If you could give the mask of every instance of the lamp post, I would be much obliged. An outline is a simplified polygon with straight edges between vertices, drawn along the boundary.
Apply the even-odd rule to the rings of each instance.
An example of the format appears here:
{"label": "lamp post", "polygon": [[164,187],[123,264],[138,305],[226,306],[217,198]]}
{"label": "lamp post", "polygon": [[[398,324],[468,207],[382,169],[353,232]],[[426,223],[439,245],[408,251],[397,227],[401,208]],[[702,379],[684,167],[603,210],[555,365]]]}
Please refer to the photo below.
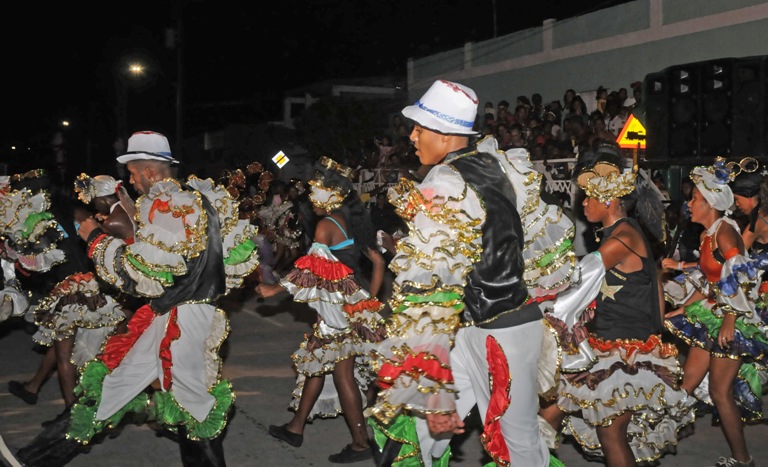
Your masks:
{"label": "lamp post", "polygon": [[[116,110],[118,143],[127,141],[130,131],[128,105],[129,91],[141,92],[154,86],[159,77],[171,78],[153,56],[140,52],[133,52],[118,59],[115,66],[114,73],[117,95],[117,105]],[[176,143],[174,150],[174,155],[178,160],[181,156],[182,104],[182,92],[181,79],[182,69],[181,60],[177,56],[176,63],[175,95],[174,99]],[[156,125],[154,129],[166,132],[171,131],[163,118],[164,114],[161,112],[157,115],[152,115],[149,123]],[[137,123],[136,112],[131,112],[131,120]],[[163,99],[155,99],[154,104],[161,103]],[[159,125],[156,121],[159,117],[161,121]]]}
{"label": "lamp post", "polygon": [[183,36],[183,11],[185,2],[182,0],[176,0],[174,3],[173,14],[175,18],[175,31],[173,45],[175,49],[176,75],[175,85],[176,97],[176,129],[174,155],[178,160],[182,160],[183,156],[183,118],[182,120],[183,88],[182,84],[184,72],[183,61],[183,47],[184,43]]}
{"label": "lamp post", "polygon": [[141,58],[133,57],[122,57],[116,63],[114,73],[117,97],[116,115],[117,121],[117,140],[127,141],[128,133],[128,94],[129,88],[141,85],[146,76],[145,71],[146,68]]}

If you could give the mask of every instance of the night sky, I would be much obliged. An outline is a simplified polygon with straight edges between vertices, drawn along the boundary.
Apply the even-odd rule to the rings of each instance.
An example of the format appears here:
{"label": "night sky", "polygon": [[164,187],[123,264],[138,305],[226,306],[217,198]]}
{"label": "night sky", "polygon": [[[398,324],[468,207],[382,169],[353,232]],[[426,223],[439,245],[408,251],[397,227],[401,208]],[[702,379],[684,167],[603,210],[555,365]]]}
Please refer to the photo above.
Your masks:
{"label": "night sky", "polygon": [[[545,18],[566,19],[627,1],[534,0],[526,3],[519,0],[427,1],[314,0],[287,2],[237,2],[201,0],[184,0],[182,9],[183,71],[183,102],[190,115],[205,114],[215,105],[249,102],[263,120],[279,120],[283,91],[329,78],[360,77],[384,74],[405,75],[407,58],[424,56],[464,45],[468,41],[479,41],[540,25]],[[122,59],[139,53],[155,71],[138,84],[132,83],[126,92],[129,116],[173,129],[176,92],[177,50],[166,48],[166,30],[177,26],[176,2],[143,0],[121,3],[101,2],[87,8],[75,2],[59,2],[47,5],[36,2],[15,2],[6,6],[2,36],[5,71],[3,101],[4,122],[0,139],[4,147],[50,129],[65,117],[81,127],[86,120],[94,131],[110,131],[117,99],[115,70]]]}

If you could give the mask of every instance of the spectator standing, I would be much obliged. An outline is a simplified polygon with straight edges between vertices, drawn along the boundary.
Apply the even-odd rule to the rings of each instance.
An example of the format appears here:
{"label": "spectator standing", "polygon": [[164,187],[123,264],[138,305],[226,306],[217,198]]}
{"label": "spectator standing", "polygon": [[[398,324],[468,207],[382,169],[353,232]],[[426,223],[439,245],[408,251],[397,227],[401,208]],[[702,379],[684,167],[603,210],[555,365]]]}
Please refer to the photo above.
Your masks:
{"label": "spectator standing", "polygon": [[389,159],[394,152],[395,148],[392,143],[391,139],[387,134],[378,139],[373,140],[377,146],[379,150],[376,168],[380,168],[379,169],[388,167],[389,163]]}
{"label": "spectator standing", "polygon": [[385,191],[379,191],[376,196],[376,202],[370,209],[370,218],[376,231],[383,231],[393,236],[397,230],[405,230],[405,227],[401,219],[397,214],[393,205],[389,203]]}
{"label": "spectator standing", "polygon": [[[497,124],[496,129],[495,136],[497,143],[500,148],[505,149],[511,146],[513,138],[512,134],[506,123],[501,123],[501,122]],[[521,130],[517,129],[519,125],[515,125],[519,135],[520,131]],[[518,143],[517,138],[515,143]]]}

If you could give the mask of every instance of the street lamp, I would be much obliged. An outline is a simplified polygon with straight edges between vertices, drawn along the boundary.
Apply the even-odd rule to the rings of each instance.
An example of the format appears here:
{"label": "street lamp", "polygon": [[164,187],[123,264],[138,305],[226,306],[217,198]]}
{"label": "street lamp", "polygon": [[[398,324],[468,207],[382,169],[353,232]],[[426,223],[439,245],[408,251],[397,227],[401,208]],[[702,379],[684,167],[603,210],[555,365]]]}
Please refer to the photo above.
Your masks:
{"label": "street lamp", "polygon": [[[114,74],[117,93],[117,109],[116,107],[118,137],[118,141],[126,141],[129,135],[128,112],[128,97],[129,89],[135,91],[141,91],[151,87],[160,76],[167,78],[169,77],[152,55],[135,51],[125,55],[115,62]],[[176,78],[175,83],[175,101],[176,139],[181,138],[181,92],[180,79]],[[177,158],[182,155],[174,151]],[[181,142],[177,141],[177,149]],[[162,129],[162,126],[154,129]]]}
{"label": "street lamp", "polygon": [[116,113],[117,127],[117,139],[120,141],[127,141],[128,136],[128,94],[129,88],[134,89],[140,88],[146,77],[145,71],[147,62],[145,58],[134,53],[119,58],[114,65],[113,72],[117,97]]}
{"label": "street lamp", "polygon": [[138,63],[133,63],[129,65],[129,71],[132,75],[137,77],[140,76],[144,73],[144,67],[142,64]]}

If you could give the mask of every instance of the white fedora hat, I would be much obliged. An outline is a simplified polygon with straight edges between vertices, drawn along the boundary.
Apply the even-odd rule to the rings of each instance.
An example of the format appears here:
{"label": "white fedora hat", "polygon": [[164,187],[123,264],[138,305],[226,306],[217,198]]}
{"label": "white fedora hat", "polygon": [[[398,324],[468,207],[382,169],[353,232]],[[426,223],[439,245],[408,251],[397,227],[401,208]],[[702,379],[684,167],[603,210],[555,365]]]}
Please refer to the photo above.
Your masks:
{"label": "white fedora hat", "polygon": [[443,80],[439,80],[434,82],[424,95],[413,105],[405,107],[402,111],[403,115],[423,127],[444,134],[453,134],[475,136],[480,134],[473,130],[477,113],[478,99],[475,92],[470,88],[460,84]]}
{"label": "white fedora hat", "polygon": [[179,161],[173,158],[168,140],[164,135],[156,132],[148,131],[140,131],[132,134],[128,141],[127,152],[123,155],[117,157],[117,161],[124,164],[136,160],[156,160],[168,162],[178,165]]}

